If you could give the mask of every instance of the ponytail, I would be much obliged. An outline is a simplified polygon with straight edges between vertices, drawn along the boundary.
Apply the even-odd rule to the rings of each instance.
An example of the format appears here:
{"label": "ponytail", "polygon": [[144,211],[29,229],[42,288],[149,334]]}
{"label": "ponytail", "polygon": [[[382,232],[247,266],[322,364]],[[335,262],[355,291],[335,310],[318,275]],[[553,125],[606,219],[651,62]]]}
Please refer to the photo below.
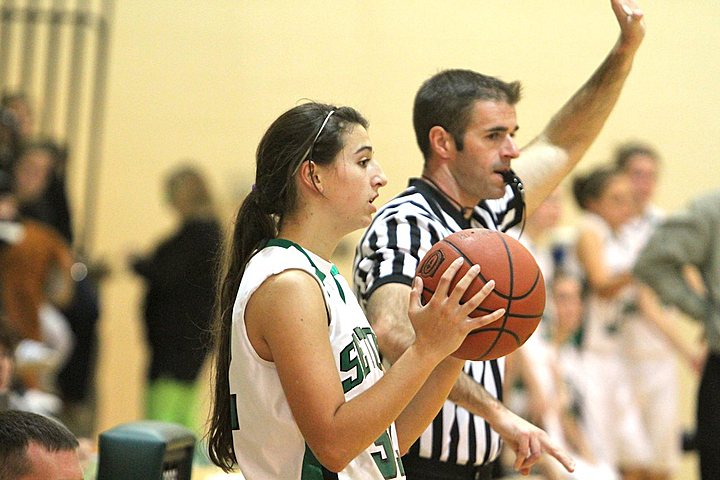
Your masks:
{"label": "ponytail", "polygon": [[233,307],[245,266],[261,241],[276,237],[275,220],[272,215],[263,211],[259,192],[254,187],[242,204],[236,217],[229,245],[226,245],[222,255],[224,267],[219,276],[213,331],[213,371],[214,401],[210,413],[208,437],[209,458],[227,474],[236,466],[236,458],[233,450],[229,376],[231,353],[230,343],[231,337]]}

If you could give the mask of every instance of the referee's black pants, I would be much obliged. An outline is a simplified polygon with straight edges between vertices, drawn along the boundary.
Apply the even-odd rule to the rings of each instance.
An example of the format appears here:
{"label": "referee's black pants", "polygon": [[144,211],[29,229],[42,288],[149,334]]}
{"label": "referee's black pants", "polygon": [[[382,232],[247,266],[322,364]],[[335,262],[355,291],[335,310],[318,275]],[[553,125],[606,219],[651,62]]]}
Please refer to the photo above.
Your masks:
{"label": "referee's black pants", "polygon": [[410,453],[402,457],[402,462],[407,480],[492,480],[493,463],[480,466],[467,466],[433,460],[420,457]]}
{"label": "referee's black pants", "polygon": [[720,480],[720,353],[711,353],[708,357],[699,386],[697,410],[697,442],[699,454],[701,476],[702,480]]}

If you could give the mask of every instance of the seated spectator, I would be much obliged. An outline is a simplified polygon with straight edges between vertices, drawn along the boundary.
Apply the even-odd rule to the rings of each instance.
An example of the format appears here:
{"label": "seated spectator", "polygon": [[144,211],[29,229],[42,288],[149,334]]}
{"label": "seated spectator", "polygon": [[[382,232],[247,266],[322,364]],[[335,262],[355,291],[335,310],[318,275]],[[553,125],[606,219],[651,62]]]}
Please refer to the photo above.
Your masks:
{"label": "seated spectator", "polygon": [[[58,309],[68,304],[73,294],[73,283],[70,272],[73,263],[71,250],[59,234],[47,226],[31,220],[22,219],[19,215],[11,181],[7,175],[0,171],[0,232],[5,244],[0,250],[0,297],[9,327],[20,337],[21,342],[16,353],[20,372],[29,387],[40,387],[42,374],[35,367],[46,370],[57,369],[68,355],[72,345],[72,335],[65,319]],[[24,366],[32,365],[22,372]]]}
{"label": "seated spectator", "polygon": [[[538,462],[538,469],[547,480],[559,480],[578,478],[585,480],[616,480],[621,477],[612,465],[598,460],[589,445],[587,432],[583,429],[583,383],[588,381],[584,374],[579,343],[583,314],[583,287],[580,278],[563,270],[556,270],[554,276],[548,279],[548,296],[554,307],[548,317],[542,320],[547,323],[544,340],[534,339],[536,343],[519,358],[525,361],[509,365],[508,376],[519,375],[530,388],[527,393],[531,409],[534,395],[544,399],[541,409],[528,412],[537,415],[535,421],[545,430],[551,438],[569,452],[576,461],[575,473],[568,474],[558,462],[551,458],[544,458]],[[518,394],[512,391],[511,396]]]}
{"label": "seated spectator", "polygon": [[55,420],[35,413],[12,410],[0,412],[0,480],[83,480],[83,474],[78,451],[79,443],[76,437],[63,425]]}
{"label": "seated spectator", "polygon": [[68,243],[72,244],[73,236],[70,211],[65,190],[65,180],[64,173],[67,153],[63,147],[50,140],[44,140],[25,143],[20,150],[16,160],[12,167],[12,172],[15,182],[15,190],[20,211],[23,217],[35,219],[52,227],[58,231]]}

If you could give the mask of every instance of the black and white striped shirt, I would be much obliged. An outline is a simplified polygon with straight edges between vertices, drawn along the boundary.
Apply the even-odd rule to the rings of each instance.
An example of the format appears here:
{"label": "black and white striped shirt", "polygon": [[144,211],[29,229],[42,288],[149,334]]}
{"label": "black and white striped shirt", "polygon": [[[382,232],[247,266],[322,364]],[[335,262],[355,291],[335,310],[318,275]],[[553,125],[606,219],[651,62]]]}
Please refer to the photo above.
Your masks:
{"label": "black and white striped shirt", "polygon": [[[484,228],[505,230],[516,223],[516,197],[509,186],[503,199],[483,201],[475,207],[470,220],[464,218],[459,210],[434,188],[422,179],[411,179],[408,188],[381,208],[357,247],[353,270],[354,284],[358,298],[363,306],[378,287],[388,283],[401,283],[411,286],[418,263],[433,244],[454,232],[468,228]],[[482,418],[447,400],[441,411],[411,449],[409,454],[438,461],[467,465],[482,465],[495,459],[500,453],[501,439]],[[463,370],[495,397],[502,401],[502,385],[504,362],[503,358],[491,361],[467,361]]]}

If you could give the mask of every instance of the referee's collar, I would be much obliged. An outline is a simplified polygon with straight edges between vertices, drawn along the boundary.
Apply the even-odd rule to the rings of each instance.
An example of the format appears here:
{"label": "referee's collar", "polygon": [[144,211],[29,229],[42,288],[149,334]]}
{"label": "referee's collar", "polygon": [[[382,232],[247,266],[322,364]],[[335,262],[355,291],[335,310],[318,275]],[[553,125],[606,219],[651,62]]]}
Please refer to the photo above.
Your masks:
{"label": "referee's collar", "polygon": [[443,212],[451,216],[462,229],[469,228],[471,227],[470,220],[465,218],[460,210],[441,193],[426,181],[421,178],[410,178],[408,186],[413,187],[425,197],[431,199],[437,204]]}

